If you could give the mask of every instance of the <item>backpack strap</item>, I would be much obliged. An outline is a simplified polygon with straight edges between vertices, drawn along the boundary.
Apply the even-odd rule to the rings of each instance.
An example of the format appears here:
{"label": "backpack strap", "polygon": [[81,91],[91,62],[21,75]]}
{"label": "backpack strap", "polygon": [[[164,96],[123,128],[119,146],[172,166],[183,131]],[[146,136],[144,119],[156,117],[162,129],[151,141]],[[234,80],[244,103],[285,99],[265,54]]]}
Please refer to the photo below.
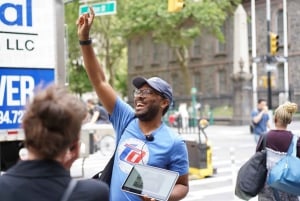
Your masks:
{"label": "backpack strap", "polygon": [[279,194],[279,192],[274,188],[272,188],[274,199],[275,197],[275,201],[281,201]]}
{"label": "backpack strap", "polygon": [[[113,166],[114,162],[114,158],[116,153],[119,141],[119,139],[116,139],[116,145],[113,155],[112,155],[104,169],[99,172],[93,176],[91,177],[94,179],[99,179],[103,172],[107,172],[109,171],[107,170],[112,171]],[[134,116],[127,122],[126,126],[123,129],[120,136],[121,139],[121,136],[124,132],[125,130],[128,126],[130,122],[136,118],[136,116]],[[111,174],[110,176],[109,174],[110,178],[108,180],[112,179],[111,178]],[[109,185],[110,185],[110,181],[109,180]],[[106,181],[106,178],[105,179]]]}
{"label": "backpack strap", "polygon": [[68,186],[63,195],[61,200],[59,201],[68,201],[71,195],[77,184],[77,180],[73,179],[71,179],[71,180],[68,185]]}
{"label": "backpack strap", "polygon": [[128,126],[136,117],[135,114],[127,123],[123,129],[122,130],[120,135],[118,139],[116,139],[116,149],[117,147],[121,137],[123,134],[125,130]]}
{"label": "backpack strap", "polygon": [[257,146],[256,151],[261,151],[266,149],[267,137],[268,134],[266,133],[267,134],[262,134],[259,139]]}
{"label": "backpack strap", "polygon": [[293,136],[293,137],[287,152],[288,155],[291,155],[296,157],[297,153],[297,146],[298,136],[294,135]]}

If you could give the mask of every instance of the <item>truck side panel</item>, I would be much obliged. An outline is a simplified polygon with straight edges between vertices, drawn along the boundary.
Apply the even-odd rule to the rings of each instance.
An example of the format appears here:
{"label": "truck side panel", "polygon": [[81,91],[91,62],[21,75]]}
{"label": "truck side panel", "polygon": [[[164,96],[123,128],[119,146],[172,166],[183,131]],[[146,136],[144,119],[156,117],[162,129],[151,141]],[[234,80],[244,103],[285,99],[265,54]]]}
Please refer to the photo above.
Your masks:
{"label": "truck side panel", "polygon": [[54,78],[54,69],[44,69],[22,68],[0,68],[0,129],[12,129],[19,128],[20,124],[21,124],[24,111],[24,107],[28,99],[32,98],[35,88],[40,85],[42,87],[46,84],[53,82]]}
{"label": "truck side panel", "polygon": [[0,3],[0,160],[0,171],[5,170],[18,160],[19,157],[16,150],[20,149],[25,135],[21,128],[22,118],[27,100],[33,96],[35,89],[45,86],[52,82],[65,84],[66,73],[65,66],[65,54],[64,23],[64,5],[63,0],[1,0]]}

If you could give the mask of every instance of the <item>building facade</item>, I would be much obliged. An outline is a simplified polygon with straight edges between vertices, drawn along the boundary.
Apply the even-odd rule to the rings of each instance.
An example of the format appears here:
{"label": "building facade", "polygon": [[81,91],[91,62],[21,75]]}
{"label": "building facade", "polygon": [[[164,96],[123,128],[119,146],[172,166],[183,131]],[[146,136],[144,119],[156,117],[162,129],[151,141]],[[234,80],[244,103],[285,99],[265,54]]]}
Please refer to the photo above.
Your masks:
{"label": "building facade", "polygon": [[[197,102],[201,104],[202,108],[207,106],[211,108],[220,107],[234,107],[233,97],[235,93],[233,74],[233,42],[234,28],[233,15],[227,19],[222,28],[225,39],[224,43],[209,34],[203,34],[199,37],[195,39],[189,50],[190,57],[188,63],[188,67],[192,80],[193,87],[197,89],[196,96]],[[128,86],[132,86],[130,83],[135,76],[142,75],[146,77],[159,76],[168,81],[173,87],[175,103],[175,109],[180,103],[185,102],[191,105],[192,99],[191,91],[187,91],[184,87],[182,74],[180,72],[180,67],[177,62],[173,50],[165,45],[154,43],[150,34],[142,37],[136,37],[130,40],[128,44]],[[300,69],[298,65],[300,64],[300,42],[299,38],[300,30],[300,0],[287,0],[287,27],[288,49],[288,79],[289,91],[285,90],[284,64],[279,64],[271,71],[271,101],[274,109],[284,100],[283,94],[289,94],[289,99],[294,102],[300,104]],[[257,56],[262,56],[267,54],[267,31],[266,8],[266,0],[255,0],[256,24],[256,52]],[[279,50],[278,55],[283,57],[283,36],[284,32],[283,25],[283,0],[271,0],[271,11],[270,30],[279,35]],[[267,73],[265,64],[261,62],[257,64],[257,73],[252,76],[257,78],[257,86],[256,90],[258,98],[268,98],[267,79]],[[251,0],[244,0],[242,5],[247,14],[249,50],[249,72],[252,73],[252,41],[251,18]],[[129,96],[129,102],[132,102],[133,97]],[[249,107],[253,107],[253,102],[251,101]],[[245,97],[252,100],[254,97]],[[129,88],[130,93],[134,88]]]}

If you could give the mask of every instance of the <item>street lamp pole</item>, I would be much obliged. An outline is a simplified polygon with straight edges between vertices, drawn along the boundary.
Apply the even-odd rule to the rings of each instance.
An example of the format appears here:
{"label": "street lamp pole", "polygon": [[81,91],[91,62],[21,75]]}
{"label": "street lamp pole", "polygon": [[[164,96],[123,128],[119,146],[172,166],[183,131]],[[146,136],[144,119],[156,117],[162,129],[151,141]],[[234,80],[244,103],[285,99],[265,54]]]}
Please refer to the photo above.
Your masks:
{"label": "street lamp pole", "polygon": [[[270,0],[266,0],[266,12],[267,30],[267,64],[265,65],[269,65],[271,63],[270,58],[271,53],[270,44],[270,17]],[[268,106],[271,111],[272,108],[272,97],[271,80],[271,71],[267,69],[267,77],[268,95]]]}
{"label": "street lamp pole", "polygon": [[[287,33],[287,1],[285,0],[283,0],[283,28],[284,32],[283,37],[283,41],[284,47],[283,45],[284,57],[287,58],[288,58],[288,50]],[[289,77],[288,75],[289,67],[287,59],[284,63],[284,80],[285,96],[285,100],[289,100],[290,99],[289,94]]]}
{"label": "street lamp pole", "polygon": [[193,127],[197,125],[197,121],[196,106],[196,99],[197,89],[194,87],[191,88],[192,102],[192,122],[193,126],[192,124]]}
{"label": "street lamp pole", "polygon": [[253,98],[253,102],[252,106],[255,106],[257,102],[257,65],[255,61],[254,62],[254,58],[258,57],[257,56],[256,51],[256,22],[255,5],[255,0],[251,0],[251,19],[252,43],[252,60],[253,58],[252,66],[252,70],[253,78],[252,82]]}

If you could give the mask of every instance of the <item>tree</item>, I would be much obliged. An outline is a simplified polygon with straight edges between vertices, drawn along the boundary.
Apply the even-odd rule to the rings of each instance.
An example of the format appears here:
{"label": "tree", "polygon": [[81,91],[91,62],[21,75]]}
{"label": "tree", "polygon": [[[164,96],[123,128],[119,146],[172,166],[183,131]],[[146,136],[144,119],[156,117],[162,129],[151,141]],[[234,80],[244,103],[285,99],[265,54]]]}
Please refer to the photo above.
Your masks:
{"label": "tree", "polygon": [[[120,62],[124,57],[124,49],[126,45],[126,41],[122,37],[120,33],[119,28],[121,25],[119,20],[116,15],[108,15],[106,16],[96,17],[94,21],[94,25],[92,34],[96,41],[97,45],[98,55],[101,61],[104,61],[103,64],[108,72],[108,79],[110,84],[115,88],[115,81],[118,71]],[[127,66],[122,66],[125,67]]]}
{"label": "tree", "polygon": [[68,53],[66,62],[67,68],[68,80],[70,90],[80,95],[81,96],[84,92],[91,91],[92,87],[90,83],[86,73],[83,67],[82,62],[80,58],[80,53],[77,34],[76,20],[78,17],[78,12],[74,12],[74,10],[79,11],[79,5],[78,1],[74,1],[65,5],[65,25],[67,37],[66,36],[67,42],[67,49]]}
{"label": "tree", "polygon": [[[122,37],[120,30],[120,22],[116,15],[108,15],[106,16],[96,16],[94,22],[93,28],[91,31],[91,35],[93,38],[94,47],[98,57],[105,69],[108,75],[109,83],[124,96],[127,94],[127,85],[123,83],[127,78],[125,57],[124,50],[126,45],[126,41]],[[68,68],[70,89],[75,92],[80,94],[92,90],[92,87],[81,62],[79,46],[78,44],[77,29],[75,22],[78,17],[79,4],[78,0],[65,5],[65,19],[68,29]]]}
{"label": "tree", "polygon": [[[188,65],[189,54],[188,48],[196,37],[200,36],[204,29],[210,32],[220,40],[224,40],[220,29],[226,19],[234,10],[240,0],[232,0],[228,1],[222,0],[185,0],[185,7],[182,11],[175,13],[169,13],[167,10],[167,0],[156,1],[150,0],[117,0],[117,14],[115,15],[96,17],[92,31],[93,42],[97,44],[95,47],[99,57],[108,73],[110,84],[115,87],[124,95],[126,92],[126,84],[125,79],[127,75],[119,68],[126,68],[126,64],[120,61],[124,60],[124,50],[127,41],[133,36],[147,34],[151,33],[155,42],[166,44],[174,50],[179,65],[183,74],[184,82],[188,92],[192,85]],[[75,23],[78,16],[77,11],[79,7],[78,0],[66,5],[66,21],[68,25],[70,68],[77,68],[70,62],[78,59],[80,54],[77,37],[77,29]],[[69,72],[71,77],[82,76],[76,69]],[[78,89],[77,83],[74,83],[70,78],[70,83],[71,89]],[[82,82],[90,82],[83,78]],[[87,90],[83,84],[83,91]],[[117,79],[118,84],[114,84]]]}
{"label": "tree", "polygon": [[233,0],[229,1],[223,0],[185,0],[185,6],[182,11],[174,13],[169,13],[167,10],[167,0],[162,1],[144,0],[123,0],[122,17],[120,19],[124,28],[122,30],[125,38],[129,39],[133,36],[147,34],[151,33],[155,42],[164,43],[174,50],[179,65],[183,75],[185,86],[188,92],[192,86],[192,80],[188,68],[188,63],[189,55],[188,48],[194,40],[195,38],[200,36],[203,30],[205,30],[217,37],[220,41],[224,40],[221,28],[228,15],[232,14],[235,8],[241,0]]}

